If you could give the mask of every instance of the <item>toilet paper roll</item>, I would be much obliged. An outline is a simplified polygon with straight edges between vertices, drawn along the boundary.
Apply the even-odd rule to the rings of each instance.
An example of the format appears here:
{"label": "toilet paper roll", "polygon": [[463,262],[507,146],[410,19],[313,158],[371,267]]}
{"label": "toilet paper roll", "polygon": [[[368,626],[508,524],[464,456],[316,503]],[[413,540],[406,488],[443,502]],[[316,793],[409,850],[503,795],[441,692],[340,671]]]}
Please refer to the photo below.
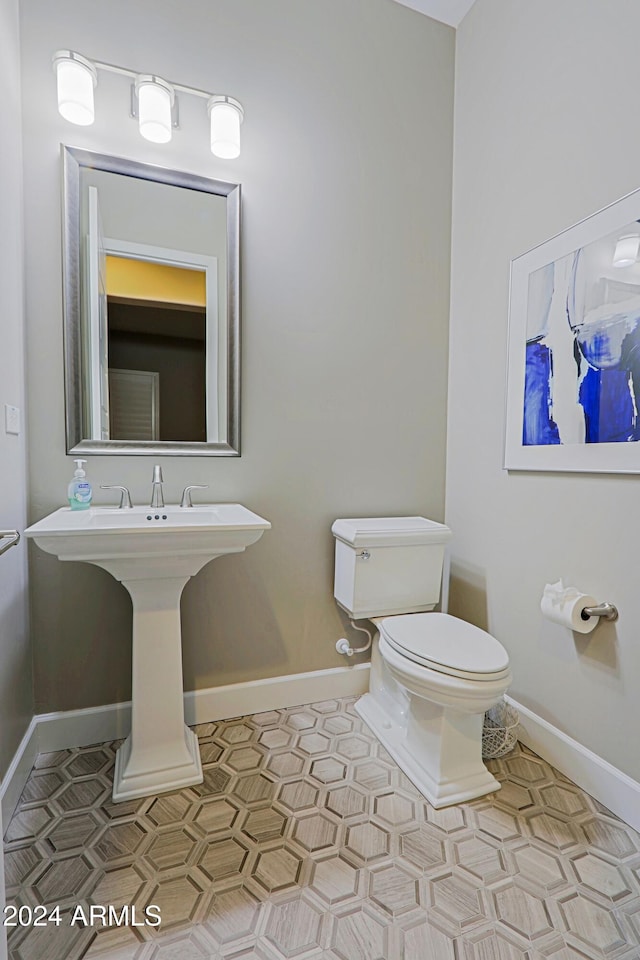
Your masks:
{"label": "toilet paper roll", "polygon": [[597,602],[592,596],[580,593],[576,588],[569,587],[565,588],[560,580],[557,584],[546,584],[540,606],[542,614],[545,618],[582,634],[590,633],[600,621],[598,617],[590,617],[586,620],[582,618],[582,612],[585,607],[596,606]]}

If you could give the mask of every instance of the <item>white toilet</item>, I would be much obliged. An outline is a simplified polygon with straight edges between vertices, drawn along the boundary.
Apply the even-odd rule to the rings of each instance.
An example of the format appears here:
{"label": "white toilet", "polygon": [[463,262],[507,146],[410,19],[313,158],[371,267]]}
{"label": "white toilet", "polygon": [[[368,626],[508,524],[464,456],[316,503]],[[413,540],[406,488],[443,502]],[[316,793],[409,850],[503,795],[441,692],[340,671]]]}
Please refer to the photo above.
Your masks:
{"label": "white toilet", "polygon": [[446,526],[421,517],[337,519],[331,528],[336,540],[334,597],[352,619],[371,619],[379,630],[373,641],[369,692],[357,701],[356,710],[416,787],[436,809],[475,798],[499,789],[499,784],[482,763],[482,730],[484,713],[503,696],[511,681],[507,651],[493,636],[470,624],[443,613],[431,612],[439,601],[446,543],[452,535]]}

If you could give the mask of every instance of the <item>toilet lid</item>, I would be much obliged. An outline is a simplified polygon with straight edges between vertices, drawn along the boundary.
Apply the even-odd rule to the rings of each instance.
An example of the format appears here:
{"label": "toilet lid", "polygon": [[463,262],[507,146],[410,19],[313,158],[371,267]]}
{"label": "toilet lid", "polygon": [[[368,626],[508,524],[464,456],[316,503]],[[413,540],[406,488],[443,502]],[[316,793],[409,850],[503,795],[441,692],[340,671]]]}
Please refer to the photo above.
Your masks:
{"label": "toilet lid", "polygon": [[462,677],[485,676],[505,673],[509,665],[508,654],[499,641],[484,631],[466,622],[446,614],[436,613],[421,613],[384,618],[379,624],[380,630],[392,647],[403,656],[441,672]]}

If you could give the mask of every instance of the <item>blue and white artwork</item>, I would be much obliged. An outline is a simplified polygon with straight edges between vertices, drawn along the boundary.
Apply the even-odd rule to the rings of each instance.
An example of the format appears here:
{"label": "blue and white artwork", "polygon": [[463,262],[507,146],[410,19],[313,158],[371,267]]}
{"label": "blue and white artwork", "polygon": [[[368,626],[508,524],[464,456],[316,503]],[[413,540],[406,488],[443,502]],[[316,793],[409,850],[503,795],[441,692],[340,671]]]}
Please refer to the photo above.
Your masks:
{"label": "blue and white artwork", "polygon": [[[505,464],[508,469],[541,469],[640,472],[640,207],[640,191],[512,262],[507,438]],[[615,221],[618,204],[627,209],[633,199],[637,216],[578,246],[570,242],[598,232],[598,216],[607,228]]]}

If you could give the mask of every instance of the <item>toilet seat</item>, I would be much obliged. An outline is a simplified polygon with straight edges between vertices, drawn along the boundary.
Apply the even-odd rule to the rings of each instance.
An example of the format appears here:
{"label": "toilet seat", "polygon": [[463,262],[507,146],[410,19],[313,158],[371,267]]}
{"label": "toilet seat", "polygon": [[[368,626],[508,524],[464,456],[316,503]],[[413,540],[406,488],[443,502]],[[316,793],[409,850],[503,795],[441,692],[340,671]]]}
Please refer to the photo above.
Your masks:
{"label": "toilet seat", "polygon": [[439,673],[462,679],[481,681],[496,681],[509,676],[509,661],[507,652],[497,639],[471,624],[446,614],[438,613],[415,613],[384,618],[377,623],[380,631],[391,648],[399,655],[419,665]]}

